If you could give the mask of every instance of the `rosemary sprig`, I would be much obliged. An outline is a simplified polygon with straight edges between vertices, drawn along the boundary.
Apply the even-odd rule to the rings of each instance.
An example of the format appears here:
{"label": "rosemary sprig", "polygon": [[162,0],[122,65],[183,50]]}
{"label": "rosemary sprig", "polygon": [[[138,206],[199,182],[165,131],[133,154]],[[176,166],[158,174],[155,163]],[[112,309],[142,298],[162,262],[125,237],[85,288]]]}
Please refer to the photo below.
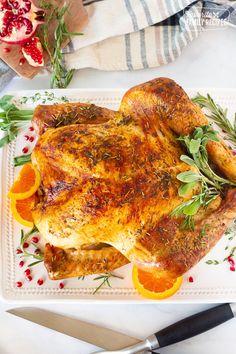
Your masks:
{"label": "rosemary sprig", "polygon": [[231,124],[231,123],[227,117],[227,109],[223,109],[219,104],[215,103],[211,96],[208,93],[207,96],[203,96],[199,92],[196,97],[192,99],[193,102],[198,104],[201,108],[206,108],[208,112],[206,116],[214,122],[217,126],[223,130],[225,134],[224,138],[229,141],[230,141],[235,144],[236,144],[236,114],[235,117],[234,124]]}
{"label": "rosemary sprig", "polygon": [[107,285],[108,287],[112,287],[110,283],[110,279],[113,278],[123,279],[123,277],[119,276],[109,272],[110,273],[106,273],[99,276],[93,279],[94,281],[101,280],[101,282],[95,289],[93,293],[93,295],[97,293],[104,285]]}
{"label": "rosemary sprig", "polygon": [[[44,261],[44,256],[42,252],[37,254],[28,252],[24,248],[24,244],[28,239],[29,237],[39,231],[38,230],[35,226],[30,230],[30,231],[26,233],[22,230],[21,231],[20,248],[22,252],[20,255],[21,258],[32,258],[37,260],[27,266],[31,267],[35,265]],[[38,248],[36,247],[38,246],[32,243],[34,246],[34,247]]]}
{"label": "rosemary sprig", "polygon": [[28,155],[22,155],[15,157],[14,158],[14,167],[21,166],[25,164],[26,163],[31,162],[31,154],[26,154]]}
{"label": "rosemary sprig", "polygon": [[20,128],[24,127],[27,123],[27,122],[31,120],[33,115],[33,110],[21,110],[15,106],[12,102],[13,96],[5,95],[0,100],[0,107],[3,111],[0,114],[0,130],[4,131],[5,135],[0,141],[0,148],[14,140],[17,136]]}
{"label": "rosemary sprig", "polygon": [[[71,81],[74,73],[74,69],[67,70],[63,62],[63,56],[61,50],[64,41],[69,38],[69,39],[73,36],[82,35],[82,33],[74,32],[70,32],[67,28],[64,18],[65,14],[69,9],[69,7],[66,3],[62,8],[58,10],[53,10],[48,17],[47,20],[43,26],[43,44],[44,48],[48,53],[52,69],[51,84],[51,88],[57,87],[58,88],[66,88]],[[56,19],[58,23],[54,33],[55,43],[51,49],[48,40],[48,28],[49,24],[52,19]]]}
{"label": "rosemary sprig", "polygon": [[189,171],[183,172],[177,175],[177,179],[183,183],[179,188],[178,192],[179,196],[184,197],[198,184],[200,184],[200,192],[192,197],[191,199],[179,205],[172,211],[171,215],[178,217],[182,215],[184,216],[184,221],[182,225],[182,228],[194,229],[193,217],[198,211],[200,207],[206,208],[209,204],[221,194],[223,188],[226,184],[235,186],[236,184],[228,180],[217,175],[211,168],[208,161],[208,155],[206,145],[209,140],[218,141],[217,134],[210,126],[202,126],[195,129],[192,135],[182,136],[177,139],[182,142],[190,156],[185,155],[181,155],[180,160],[195,168],[195,171]]}

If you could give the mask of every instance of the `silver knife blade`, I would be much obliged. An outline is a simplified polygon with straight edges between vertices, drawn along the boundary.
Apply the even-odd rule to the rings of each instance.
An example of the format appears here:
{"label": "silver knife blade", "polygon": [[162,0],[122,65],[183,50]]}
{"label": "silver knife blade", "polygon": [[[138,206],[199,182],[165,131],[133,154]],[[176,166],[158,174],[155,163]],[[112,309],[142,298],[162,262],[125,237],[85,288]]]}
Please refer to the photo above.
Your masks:
{"label": "silver knife blade", "polygon": [[73,318],[49,311],[38,308],[24,307],[19,308],[15,308],[5,311],[16,316],[32,322],[42,326],[78,339],[83,341],[97,346],[106,350],[118,350],[123,348],[129,346],[139,343],[141,340],[137,339],[115,331],[79,320],[75,318]]}

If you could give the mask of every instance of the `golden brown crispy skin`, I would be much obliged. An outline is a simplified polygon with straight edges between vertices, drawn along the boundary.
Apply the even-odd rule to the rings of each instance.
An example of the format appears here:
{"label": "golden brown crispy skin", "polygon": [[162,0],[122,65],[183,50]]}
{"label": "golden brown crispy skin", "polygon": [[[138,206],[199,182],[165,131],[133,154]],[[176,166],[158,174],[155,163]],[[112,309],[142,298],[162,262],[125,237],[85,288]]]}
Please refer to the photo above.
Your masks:
{"label": "golden brown crispy skin", "polygon": [[[33,162],[39,169],[42,179],[40,200],[33,213],[35,224],[48,242],[63,249],[80,248],[83,244],[106,243],[112,245],[131,261],[138,264],[153,267],[171,276],[180,276],[202,258],[217,241],[226,229],[231,220],[236,217],[235,189],[230,191],[220,205],[206,211],[202,210],[200,216],[196,221],[195,231],[180,230],[179,226],[182,221],[169,216],[172,210],[197,192],[198,186],[183,198],[178,196],[179,182],[175,175],[192,168],[180,161],[180,155],[185,151],[176,139],[176,135],[187,134],[197,127],[209,123],[199,108],[193,104],[181,87],[170,79],[160,78],[133,88],[126,93],[121,103],[119,113],[112,112],[111,119],[105,122],[98,122],[91,124],[89,116],[87,122],[85,116],[83,122],[60,127],[55,130],[52,124],[39,139],[32,155]],[[208,142],[209,156],[219,170],[232,180],[236,181],[236,163],[228,148],[222,142],[214,143]],[[204,242],[198,236],[204,228]],[[205,228],[204,224],[211,225]]]}
{"label": "golden brown crispy skin", "polygon": [[58,127],[73,124],[85,123],[88,124],[96,124],[105,122],[113,118],[115,112],[111,110],[104,108],[93,105],[95,104],[79,103],[64,103],[66,104],[42,105],[38,105],[35,110],[33,120],[33,126],[37,134],[40,135],[44,133],[48,128],[53,127],[57,128]]}
{"label": "golden brown crispy skin", "polygon": [[70,277],[79,276],[109,272],[126,264],[130,262],[121,253],[113,247],[104,245],[96,248],[87,250],[83,249],[77,249],[71,248],[67,249],[63,249],[47,244],[45,246],[44,259],[44,263],[48,272],[50,279],[55,280],[62,279]]}

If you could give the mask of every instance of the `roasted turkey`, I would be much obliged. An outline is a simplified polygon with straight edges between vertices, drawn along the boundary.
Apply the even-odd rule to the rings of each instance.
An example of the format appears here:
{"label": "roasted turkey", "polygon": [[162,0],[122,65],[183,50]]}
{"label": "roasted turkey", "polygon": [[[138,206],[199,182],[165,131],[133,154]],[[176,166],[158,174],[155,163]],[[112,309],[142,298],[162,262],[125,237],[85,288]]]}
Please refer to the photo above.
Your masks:
{"label": "roasted turkey", "polygon": [[[172,210],[198,192],[198,185],[183,198],[178,195],[179,182],[176,177],[179,173],[193,168],[180,160],[180,155],[186,152],[176,137],[189,134],[198,126],[207,125],[208,121],[198,106],[193,103],[181,87],[168,78],[158,78],[130,89],[124,96],[117,112],[90,104],[72,103],[38,106],[34,114],[33,123],[39,137],[31,158],[41,174],[41,184],[38,194],[38,201],[33,212],[34,223],[48,243],[45,250],[45,264],[52,279],[106,272],[131,262],[170,277],[180,276],[198,262],[217,242],[236,215],[236,189],[231,188],[226,191],[224,197],[219,197],[205,209],[200,210],[195,219],[195,231],[180,228],[182,220],[171,215]],[[207,147],[209,157],[216,170],[232,181],[236,182],[236,160],[224,142],[209,141]],[[204,227],[204,243],[200,236]]]}

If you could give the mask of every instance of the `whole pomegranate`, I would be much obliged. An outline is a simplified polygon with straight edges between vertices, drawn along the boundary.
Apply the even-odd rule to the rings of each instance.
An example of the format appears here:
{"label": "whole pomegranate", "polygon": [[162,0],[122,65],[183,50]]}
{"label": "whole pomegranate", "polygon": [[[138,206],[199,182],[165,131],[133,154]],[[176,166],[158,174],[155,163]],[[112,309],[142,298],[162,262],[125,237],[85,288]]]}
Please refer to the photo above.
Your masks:
{"label": "whole pomegranate", "polygon": [[44,17],[44,11],[36,7],[31,0],[0,0],[0,41],[12,44],[21,44],[27,42],[34,34],[39,24],[43,23]]}

